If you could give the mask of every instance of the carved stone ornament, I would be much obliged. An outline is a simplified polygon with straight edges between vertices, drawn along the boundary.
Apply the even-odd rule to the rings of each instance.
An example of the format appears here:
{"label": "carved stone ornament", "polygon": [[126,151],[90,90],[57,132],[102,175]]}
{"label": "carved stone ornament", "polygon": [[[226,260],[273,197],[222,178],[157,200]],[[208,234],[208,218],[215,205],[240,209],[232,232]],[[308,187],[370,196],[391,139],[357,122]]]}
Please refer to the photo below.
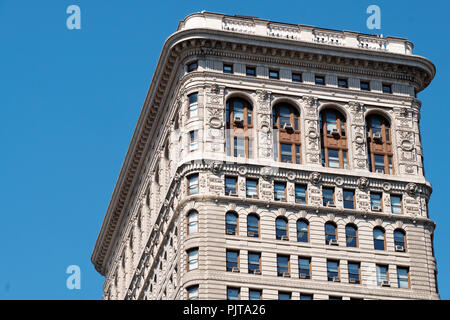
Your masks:
{"label": "carved stone ornament", "polygon": [[364,190],[368,187],[370,183],[369,179],[365,177],[360,177],[362,178],[359,178],[357,182],[358,186],[358,187],[360,190]]}
{"label": "carved stone ornament", "polygon": [[239,174],[242,175],[246,175],[247,173],[247,168],[243,166],[240,166],[238,169]]}
{"label": "carved stone ornament", "polygon": [[335,184],[338,186],[342,186],[344,182],[343,178],[340,177],[336,177],[335,180]]}
{"label": "carved stone ornament", "polygon": [[292,181],[295,180],[296,176],[297,175],[293,172],[291,171],[287,173],[287,176],[288,180]]}
{"label": "carved stone ornament", "polygon": [[220,173],[223,168],[223,164],[222,162],[214,161],[209,166],[210,171],[214,174],[217,175]]}
{"label": "carved stone ornament", "polygon": [[384,182],[382,186],[384,191],[389,192],[392,188],[392,187],[391,183],[387,182]]}
{"label": "carved stone ornament", "polygon": [[274,170],[272,167],[262,167],[260,171],[260,173],[264,180],[268,180],[269,179],[272,174],[273,176]]}
{"label": "carved stone ornament", "polygon": [[412,197],[414,197],[416,194],[418,190],[418,186],[414,183],[411,183],[407,184],[406,188],[406,192]]}
{"label": "carved stone ornament", "polygon": [[314,172],[310,174],[309,178],[312,184],[317,185],[321,180],[321,174],[317,172]]}
{"label": "carved stone ornament", "polygon": [[220,88],[218,84],[212,84],[211,87],[211,93],[218,94],[220,93]]}
{"label": "carved stone ornament", "polygon": [[270,92],[269,92],[265,90],[262,90],[257,92],[258,96],[259,99],[264,101],[268,100],[270,96]]}

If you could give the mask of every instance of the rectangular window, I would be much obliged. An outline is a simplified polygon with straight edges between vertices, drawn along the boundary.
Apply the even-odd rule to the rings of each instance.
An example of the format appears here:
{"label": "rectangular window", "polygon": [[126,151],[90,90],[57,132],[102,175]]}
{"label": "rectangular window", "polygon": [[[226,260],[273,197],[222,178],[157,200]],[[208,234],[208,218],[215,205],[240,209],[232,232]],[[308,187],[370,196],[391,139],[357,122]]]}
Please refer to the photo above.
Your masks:
{"label": "rectangular window", "polygon": [[330,168],[340,168],[339,155],[339,150],[332,149],[328,149],[328,164]]}
{"label": "rectangular window", "polygon": [[391,210],[392,214],[402,214],[402,196],[400,195],[391,195]]}
{"label": "rectangular window", "polygon": [[274,200],[277,201],[286,201],[286,183],[282,182],[275,182],[274,185]]}
{"label": "rectangular window", "polygon": [[361,81],[360,84],[360,89],[363,91],[370,91],[370,82],[366,81]]}
{"label": "rectangular window", "polygon": [[325,85],[325,77],[323,76],[315,76],[315,84],[318,85]]}
{"label": "rectangular window", "polygon": [[338,296],[329,296],[329,300],[342,300],[342,297]]}
{"label": "rectangular window", "polygon": [[245,148],[245,138],[238,137],[234,137],[234,157],[246,157]]}
{"label": "rectangular window", "polygon": [[188,234],[193,234],[197,232],[198,232],[198,213],[195,211],[191,211],[188,216]]}
{"label": "rectangular window", "polygon": [[188,96],[189,100],[189,118],[195,117],[198,116],[198,93],[193,93]]}
{"label": "rectangular window", "polygon": [[331,260],[327,260],[327,273],[328,281],[336,281],[336,279],[339,279],[339,262],[337,261]]}
{"label": "rectangular window", "polygon": [[341,88],[348,88],[348,80],[344,78],[339,78],[338,81],[338,87]]}
{"label": "rectangular window", "polygon": [[313,295],[309,294],[300,294],[300,300],[313,300]]}
{"label": "rectangular window", "polygon": [[256,69],[255,67],[251,67],[247,66],[246,69],[246,74],[247,76],[256,77]]}
{"label": "rectangular window", "polygon": [[295,145],[295,152],[296,160],[296,164],[300,164],[301,163],[300,156],[300,147],[299,145]]}
{"label": "rectangular window", "polygon": [[261,272],[261,253],[249,252],[248,255],[248,272],[249,274],[253,274],[256,272]]}
{"label": "rectangular window", "polygon": [[289,256],[278,255],[277,258],[277,274],[279,277],[283,277],[290,276],[290,271]]}
{"label": "rectangular window", "polygon": [[385,173],[385,156],[383,155],[376,155],[375,153],[374,157],[375,165],[375,172],[378,173]]}
{"label": "rectangular window", "polygon": [[194,248],[187,251],[188,257],[188,271],[190,271],[198,269],[198,248]]}
{"label": "rectangular window", "polygon": [[322,188],[323,198],[323,206],[328,206],[329,204],[333,204],[334,206],[334,188],[324,188],[326,187]]}
{"label": "rectangular window", "polygon": [[291,300],[291,293],[287,292],[279,292],[278,296],[278,300]]}
{"label": "rectangular window", "polygon": [[194,130],[189,132],[190,140],[189,151],[192,152],[197,150],[198,148],[198,130]]}
{"label": "rectangular window", "polygon": [[401,267],[397,267],[398,286],[398,288],[409,289],[410,285],[409,280],[409,268]]}
{"label": "rectangular window", "polygon": [[281,148],[281,162],[290,163],[292,163],[292,145],[290,144],[284,144],[282,143],[280,144]]}
{"label": "rectangular window", "polygon": [[295,82],[302,82],[302,74],[300,73],[292,73],[292,81]]}
{"label": "rectangular window", "polygon": [[392,158],[391,156],[388,156],[388,164],[389,174],[393,175],[391,174],[393,174]]}
{"label": "rectangular window", "polygon": [[360,264],[358,263],[353,263],[349,262],[348,265],[348,273],[349,283],[358,284],[360,284]]}
{"label": "rectangular window", "polygon": [[347,209],[355,209],[355,191],[353,190],[344,190],[343,194],[344,202],[344,208]]}
{"label": "rectangular window", "polygon": [[188,72],[196,71],[198,68],[198,62],[196,61],[194,62],[192,62],[188,64],[187,69]]}
{"label": "rectangular window", "polygon": [[240,298],[240,289],[238,288],[232,288],[228,287],[227,290],[227,300],[239,300]]}
{"label": "rectangular window", "polygon": [[279,71],[277,70],[269,70],[269,78],[272,79],[278,80],[279,78]]}
{"label": "rectangular window", "polygon": [[392,85],[390,84],[384,84],[383,83],[382,88],[383,93],[392,94]]}
{"label": "rectangular window", "polygon": [[225,195],[237,196],[237,178],[235,177],[225,177]]}
{"label": "rectangular window", "polygon": [[233,74],[233,65],[231,64],[223,64],[223,73],[229,74]]}
{"label": "rectangular window", "polygon": [[371,193],[370,196],[371,203],[371,207],[372,211],[376,211],[377,212],[382,211],[382,203],[381,198],[382,200],[382,195],[379,193]]}
{"label": "rectangular window", "polygon": [[377,278],[377,282],[378,286],[381,286],[385,281],[389,281],[388,266],[384,265],[376,265]]}
{"label": "rectangular window", "polygon": [[298,261],[299,275],[300,278],[309,279],[311,278],[310,269],[311,271],[311,260],[312,259],[308,258],[299,257]]}
{"label": "rectangular window", "polygon": [[194,285],[187,288],[188,298],[188,300],[198,300],[198,285]]}
{"label": "rectangular window", "polygon": [[239,251],[229,250],[227,250],[226,253],[226,271],[230,272],[239,270]]}
{"label": "rectangular window", "polygon": [[306,192],[307,186],[305,185],[296,184],[295,187],[295,199],[296,203],[306,204]]}
{"label": "rectangular window", "polygon": [[198,174],[194,174],[196,175],[192,175],[187,178],[188,180],[188,195],[194,195],[198,194]]}
{"label": "rectangular window", "polygon": [[257,198],[258,196],[258,180],[254,179],[247,179],[246,182],[246,197],[253,198]]}
{"label": "rectangular window", "polygon": [[249,300],[262,300],[262,290],[250,289],[249,290]]}

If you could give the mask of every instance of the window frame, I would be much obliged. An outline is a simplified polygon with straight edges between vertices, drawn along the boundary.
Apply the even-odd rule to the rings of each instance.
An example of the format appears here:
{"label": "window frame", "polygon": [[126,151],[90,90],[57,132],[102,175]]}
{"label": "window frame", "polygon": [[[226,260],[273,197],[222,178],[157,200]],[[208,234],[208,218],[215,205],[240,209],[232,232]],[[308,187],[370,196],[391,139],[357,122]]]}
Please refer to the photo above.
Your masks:
{"label": "window frame", "polygon": [[301,267],[300,260],[306,260],[308,263],[308,272],[306,278],[307,280],[311,280],[312,278],[311,260],[311,257],[298,256],[298,270],[299,276],[300,278],[300,274],[305,274],[300,271],[303,270],[307,270],[302,268]]}
{"label": "window frame", "polygon": [[[291,255],[277,254],[277,276],[279,277],[283,277],[283,273],[287,273],[286,272],[281,270],[284,270],[286,267],[287,271],[288,274],[291,275],[290,256]],[[278,260],[282,258],[286,258],[287,260],[287,266],[280,266],[280,260]]]}
{"label": "window frame", "polygon": [[[240,235],[239,234],[239,214],[234,211],[227,211],[225,215],[225,235],[236,236]],[[234,224],[229,223],[227,218],[229,217],[227,216],[234,216],[236,219],[235,229],[233,230],[228,228],[228,226],[233,226]],[[228,231],[234,232],[234,234],[229,233]]]}
{"label": "window frame", "polygon": [[[359,241],[358,232],[358,228],[355,224],[351,223],[349,223],[345,226],[346,242],[346,247],[349,248],[359,248]],[[349,236],[348,232],[348,228],[353,228],[353,229],[355,232],[355,236]],[[355,243],[355,246],[349,246],[349,238],[354,239]]]}
{"label": "window frame", "polygon": [[[199,66],[198,64],[198,60],[194,60],[196,61],[192,61],[188,63],[187,64],[187,71],[188,73],[192,72],[197,71]],[[193,69],[192,66],[193,66],[195,65],[195,66]]]}
{"label": "window frame", "polygon": [[[310,243],[310,230],[309,221],[303,218],[299,218],[296,223],[297,238],[297,242],[304,243]],[[300,241],[299,234],[301,232],[305,233],[306,232],[306,235],[307,241]],[[299,231],[299,223],[303,222],[306,226],[306,231],[301,231]]]}
{"label": "window frame", "polygon": [[[186,249],[187,257],[187,272],[188,272],[200,269],[199,268],[199,248],[197,247],[193,247],[195,248],[191,248],[187,250]],[[196,268],[192,269],[191,268],[191,259],[190,252],[194,252],[192,251],[196,251],[195,259],[193,259],[196,263]]]}
{"label": "window frame", "polygon": [[[226,272],[232,272],[233,267],[234,268],[238,268],[240,271],[240,250],[230,249],[226,249]],[[230,262],[228,253],[232,254],[230,253],[236,254],[236,261],[231,261]],[[233,266],[229,267],[229,263],[232,264],[236,264],[236,266]]]}
{"label": "window frame", "polygon": [[[200,174],[196,173],[188,176],[187,177],[187,196],[195,195],[199,194],[199,175]],[[192,193],[191,191],[193,186],[196,186],[197,193]],[[194,185],[191,180],[192,179],[193,179],[196,178],[196,182]]]}
{"label": "window frame", "polygon": [[327,269],[327,276],[328,282],[332,282],[334,277],[330,277],[330,273],[335,273],[335,271],[330,271],[329,264],[332,263],[336,263],[337,265],[337,278],[341,279],[340,270],[340,262],[339,260],[331,259],[327,259],[327,265],[326,263]]}
{"label": "window frame", "polygon": [[[387,250],[386,241],[386,231],[381,227],[374,227],[373,230],[373,234],[374,250],[381,251],[385,251]],[[380,239],[376,239],[375,232],[377,230],[383,233],[383,249],[381,249],[377,248],[377,243],[380,243],[381,240]]]}
{"label": "window frame", "polygon": [[253,213],[251,213],[247,215],[247,236],[250,237],[249,234],[249,232],[253,232],[254,231],[249,231],[249,227],[253,227],[254,226],[250,226],[248,217],[253,217],[257,219],[257,232],[256,236],[252,236],[252,237],[259,238],[260,234],[260,218],[257,214]]}
{"label": "window frame", "polygon": [[[410,273],[410,269],[409,267],[397,266],[397,285],[399,289],[411,289]],[[406,278],[408,286],[405,288],[406,287],[401,287],[400,284],[401,281],[405,281],[405,279],[401,279],[400,277],[399,270],[406,270],[406,272],[407,278]]]}
{"label": "window frame", "polygon": [[[254,271],[257,270],[262,273],[262,266],[261,259],[262,255],[261,252],[249,251],[248,252],[248,273],[250,274],[254,274]],[[256,269],[252,269],[251,270],[250,265],[255,265],[250,263],[250,255],[257,255],[258,257],[258,268]]]}
{"label": "window frame", "polygon": [[[282,240],[283,235],[284,236],[287,237],[287,241],[289,241],[289,222],[287,218],[283,216],[278,216],[275,220],[275,230],[276,240]],[[277,223],[277,221],[283,221],[286,225],[285,230],[285,234],[279,236],[279,231],[283,231],[283,229],[279,229],[279,227]]]}
{"label": "window frame", "polygon": [[[345,114],[335,108],[329,107],[320,111],[319,116],[319,120],[321,143],[321,154],[322,166],[329,168],[340,169],[349,169],[350,167],[348,154],[349,150],[348,145],[348,126]],[[337,151],[339,159],[339,166],[338,168],[330,166],[330,151]],[[331,131],[329,133],[328,126],[330,125],[336,128],[338,132],[338,136]]]}
{"label": "window frame", "polygon": [[[246,66],[246,76],[251,77],[257,77],[257,73],[256,68],[255,66]],[[250,71],[253,70],[253,74],[249,73],[249,71]]]}
{"label": "window frame", "polygon": [[[234,68],[233,63],[223,63],[223,73],[226,74],[234,74]],[[230,71],[226,71],[227,66],[228,67],[230,68]]]}
{"label": "window frame", "polygon": [[355,275],[356,274],[350,271],[350,265],[356,265],[358,270],[358,273],[356,275],[358,276],[357,278],[357,282],[354,284],[360,284],[362,283],[361,278],[361,264],[362,263],[358,262],[349,261],[347,265],[348,274],[349,282],[350,282],[351,275]]}
{"label": "window frame", "polygon": [[[187,235],[191,235],[199,232],[199,224],[198,211],[194,210],[190,210],[187,215]],[[193,214],[197,215],[196,216],[195,221],[191,222],[190,217]],[[196,231],[194,232],[192,232],[192,226],[191,226],[193,223],[194,222],[196,227]]]}

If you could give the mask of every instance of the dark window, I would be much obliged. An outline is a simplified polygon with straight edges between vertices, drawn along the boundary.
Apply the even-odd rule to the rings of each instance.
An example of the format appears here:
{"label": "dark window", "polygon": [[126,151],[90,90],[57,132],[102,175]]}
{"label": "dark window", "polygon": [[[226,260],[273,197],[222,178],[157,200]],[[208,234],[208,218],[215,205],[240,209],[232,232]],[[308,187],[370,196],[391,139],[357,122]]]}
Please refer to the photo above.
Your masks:
{"label": "dark window", "polygon": [[337,240],[337,229],[336,225],[330,222],[327,222],[325,225],[325,238],[327,246],[329,244],[331,240]]}
{"label": "dark window", "polygon": [[282,182],[275,182],[274,185],[274,200],[277,201],[286,201],[286,183]]}
{"label": "dark window", "polygon": [[227,101],[226,106],[226,146],[227,156],[251,158],[253,157],[253,140],[251,130],[253,128],[252,119],[252,106],[245,100],[237,98],[232,98]]}
{"label": "dark window", "polygon": [[313,300],[313,295],[309,294],[300,294],[300,300]]}
{"label": "dark window", "polygon": [[278,300],[291,300],[291,293],[287,292],[279,292],[278,296],[279,296]]}
{"label": "dark window", "polygon": [[405,267],[397,267],[398,286],[398,288],[408,289],[410,288],[409,273],[409,268]]}
{"label": "dark window", "polygon": [[302,82],[302,74],[300,73],[292,73],[292,81],[295,82]]}
{"label": "dark window", "polygon": [[309,241],[309,226],[307,221],[303,220],[298,220],[297,223],[297,241],[300,242],[308,243]]}
{"label": "dark window", "polygon": [[348,225],[347,225],[345,229],[346,231],[346,246],[349,247],[358,247],[357,233],[357,229],[355,225],[350,224]]}
{"label": "dark window", "polygon": [[227,290],[227,300],[239,300],[240,298],[240,289],[238,288],[232,288],[228,287]]}
{"label": "dark window", "polygon": [[344,190],[343,194],[344,202],[344,208],[349,209],[355,209],[355,201],[354,203],[355,191],[353,190]]}
{"label": "dark window", "polygon": [[342,297],[338,296],[329,296],[329,300],[342,300]]}
{"label": "dark window", "polygon": [[259,237],[259,217],[253,214],[251,214],[247,216],[247,235],[250,237]]}
{"label": "dark window", "polygon": [[405,252],[406,250],[406,235],[404,231],[398,229],[394,231],[394,244],[396,248],[398,247],[402,247]]}
{"label": "dark window", "polygon": [[360,87],[362,91],[370,91],[370,82],[365,81],[361,81],[360,83]]}
{"label": "dark window", "polygon": [[279,78],[279,71],[275,70],[269,70],[269,77],[270,79],[274,79],[278,80]]}
{"label": "dark window", "polygon": [[254,274],[256,270],[257,271],[261,272],[261,265],[260,267],[261,259],[261,253],[248,252],[248,273],[250,274]]}
{"label": "dark window", "polygon": [[323,198],[323,205],[326,206],[330,203],[330,204],[334,204],[334,188],[324,188],[326,187],[322,188]]}
{"label": "dark window", "polygon": [[224,64],[223,67],[223,72],[227,74],[233,74],[233,65],[231,64]]}
{"label": "dark window", "polygon": [[249,76],[256,77],[256,69],[255,67],[251,67],[247,66],[246,69],[246,75]]}
{"label": "dark window", "polygon": [[226,215],[226,234],[231,235],[237,235],[238,231],[238,216],[237,214],[232,212],[228,212]]}
{"label": "dark window", "polygon": [[325,85],[325,77],[323,76],[315,76],[315,84],[318,85]]}
{"label": "dark window", "polygon": [[299,203],[306,204],[306,192],[307,186],[305,185],[296,184],[295,187],[295,199],[296,203]]}
{"label": "dark window", "polygon": [[232,269],[238,269],[239,267],[239,251],[229,250],[227,250],[226,253],[226,271],[231,272],[234,270]]}
{"label": "dark window", "polygon": [[187,232],[188,234],[192,234],[198,232],[198,215],[197,211],[193,210],[189,212],[189,213],[187,216],[187,220],[188,226],[187,224],[188,229]]}
{"label": "dark window", "polygon": [[386,93],[391,94],[392,92],[392,85],[390,84],[384,84],[383,83],[382,88],[383,93]]}
{"label": "dark window", "polygon": [[249,300],[262,300],[262,290],[250,289],[249,290]]}
{"label": "dark window", "polygon": [[188,180],[188,195],[194,195],[198,194],[198,174],[193,174],[195,175],[192,175],[187,178]]}
{"label": "dark window", "polygon": [[320,112],[319,118],[321,141],[321,157],[323,166],[328,167],[344,169],[348,168],[347,150],[346,121],[342,113],[334,109],[325,109]]}
{"label": "dark window", "polygon": [[288,238],[288,223],[286,219],[281,217],[280,217],[275,220],[276,227],[276,239],[279,240],[287,240]]}
{"label": "dark window", "polygon": [[400,195],[392,195],[390,196],[391,200],[391,210],[392,214],[402,214],[402,196]]}
{"label": "dark window", "polygon": [[312,278],[311,277],[311,259],[309,258],[299,258],[298,261],[299,275],[301,279],[303,277],[300,275],[304,275],[303,278],[308,279]]}
{"label": "dark window", "polygon": [[382,195],[378,193],[371,193],[370,196],[371,203],[371,207],[372,211],[382,211],[382,203],[381,198],[382,200]]}
{"label": "dark window", "polygon": [[274,160],[282,162],[300,164],[301,160],[300,153],[301,136],[300,125],[300,115],[298,111],[295,107],[285,103],[281,103],[274,106],[272,114],[273,118],[273,128],[277,130],[275,132],[276,143],[274,143]]}
{"label": "dark window", "polygon": [[187,67],[187,71],[189,72],[196,71],[198,67],[198,63],[196,60],[195,62],[189,63]]}
{"label": "dark window", "polygon": [[290,269],[289,260],[289,256],[278,255],[277,258],[277,275],[281,277],[284,276],[289,275]]}
{"label": "dark window", "polygon": [[246,197],[253,198],[258,197],[258,180],[252,179],[247,179],[246,182]]}
{"label": "dark window", "polygon": [[237,194],[237,178],[235,177],[225,177],[225,194],[227,195],[231,195],[236,196]]}
{"label": "dark window", "polygon": [[198,300],[198,290],[199,286],[198,285],[194,285],[187,288],[188,297],[188,300]]}
{"label": "dark window", "polygon": [[390,281],[389,280],[388,266],[384,265],[376,265],[377,282],[378,286],[381,286],[382,282],[386,281]]}
{"label": "dark window", "polygon": [[374,249],[377,250],[385,250],[385,233],[383,229],[376,227],[378,228],[374,228],[373,233],[374,245]]}
{"label": "dark window", "polygon": [[339,78],[338,81],[338,87],[341,88],[348,88],[348,80],[343,78]]}
{"label": "dark window", "polygon": [[353,263],[349,262],[348,265],[348,274],[349,282],[352,283],[356,284],[360,284],[360,264],[358,263]]}
{"label": "dark window", "polygon": [[334,281],[335,278],[339,278],[339,261],[329,260],[327,262],[327,273],[328,281]]}

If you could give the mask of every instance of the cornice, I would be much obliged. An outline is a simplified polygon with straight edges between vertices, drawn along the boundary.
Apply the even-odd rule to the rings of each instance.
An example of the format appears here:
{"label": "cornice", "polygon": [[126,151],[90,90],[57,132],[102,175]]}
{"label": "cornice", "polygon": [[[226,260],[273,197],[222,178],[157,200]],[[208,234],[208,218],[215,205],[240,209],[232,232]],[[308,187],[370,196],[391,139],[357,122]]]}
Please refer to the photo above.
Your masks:
{"label": "cornice", "polygon": [[[346,53],[354,55],[354,60],[343,60],[345,64],[357,63],[361,60],[367,61],[366,67],[395,69],[396,64],[403,65],[405,74],[412,72],[415,77],[423,77],[422,89],[428,85],[435,73],[434,65],[426,59],[418,56],[409,56],[390,53],[366,51],[342,47],[331,47],[327,45],[312,43],[290,42],[289,40],[251,35],[244,35],[230,32],[205,29],[191,29],[177,32],[168,38],[164,45],[129,147],[104,219],[91,259],[97,271],[104,275],[106,270],[106,266],[112,249],[111,242],[117,235],[117,228],[125,217],[124,210],[129,204],[132,188],[143,166],[145,156],[152,153],[149,141],[154,140],[158,126],[154,125],[156,120],[160,120],[163,106],[167,105],[172,93],[172,88],[176,86],[174,79],[177,73],[178,67],[182,61],[181,57],[187,49],[198,48],[197,55],[203,55],[209,52],[218,52],[215,48],[220,45],[231,50],[239,49],[245,52],[251,50],[253,55],[258,54],[274,56],[278,54],[282,56],[287,55],[293,62],[297,59],[311,61],[316,59],[325,61],[329,64],[335,63],[339,64],[339,55]],[[391,64],[380,64],[374,61],[378,59],[382,61],[392,61]]]}

